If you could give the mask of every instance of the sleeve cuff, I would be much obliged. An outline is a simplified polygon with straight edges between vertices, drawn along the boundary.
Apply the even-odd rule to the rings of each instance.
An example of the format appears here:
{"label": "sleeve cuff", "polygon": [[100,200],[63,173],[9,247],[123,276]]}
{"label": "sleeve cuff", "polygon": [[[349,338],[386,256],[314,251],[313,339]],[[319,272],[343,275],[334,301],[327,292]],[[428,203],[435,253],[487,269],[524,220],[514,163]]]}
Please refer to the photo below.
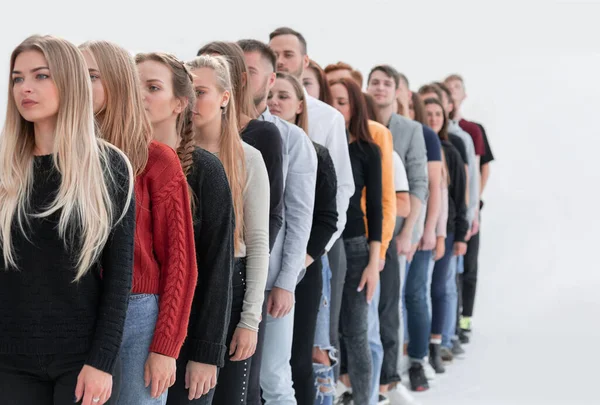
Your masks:
{"label": "sleeve cuff", "polygon": [[152,343],[150,347],[150,351],[156,353],[177,359],[179,356],[180,350],[183,342],[176,342],[163,336],[155,334]]}
{"label": "sleeve cuff", "polygon": [[278,276],[277,280],[274,284],[274,287],[280,288],[293,293],[295,290],[298,280],[298,274],[292,274],[291,272],[287,272],[281,271]]}
{"label": "sleeve cuff", "polygon": [[224,367],[225,359],[225,354],[227,349],[225,345],[217,344],[210,342],[194,339],[190,339],[189,346],[189,360],[200,363],[215,365],[220,368]]}
{"label": "sleeve cuff", "polygon": [[98,350],[92,350],[89,355],[85,364],[107,373],[113,375],[114,370],[116,361],[118,354],[117,354],[100,349]]}

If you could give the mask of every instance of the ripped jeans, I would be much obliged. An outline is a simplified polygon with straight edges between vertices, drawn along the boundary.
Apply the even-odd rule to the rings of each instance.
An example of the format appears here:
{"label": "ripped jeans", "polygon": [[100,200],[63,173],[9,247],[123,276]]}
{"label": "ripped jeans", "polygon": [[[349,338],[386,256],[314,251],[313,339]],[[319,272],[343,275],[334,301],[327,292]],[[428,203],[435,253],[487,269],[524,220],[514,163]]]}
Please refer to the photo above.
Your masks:
{"label": "ripped jeans", "polygon": [[322,297],[317,320],[317,324],[314,343],[315,347],[328,352],[331,363],[330,366],[313,362],[313,370],[315,377],[316,394],[315,405],[333,405],[335,393],[335,389],[334,368],[337,364],[336,351],[330,341],[330,314],[331,278],[332,274],[327,255],[323,255],[321,259],[322,261],[322,276],[323,280]]}

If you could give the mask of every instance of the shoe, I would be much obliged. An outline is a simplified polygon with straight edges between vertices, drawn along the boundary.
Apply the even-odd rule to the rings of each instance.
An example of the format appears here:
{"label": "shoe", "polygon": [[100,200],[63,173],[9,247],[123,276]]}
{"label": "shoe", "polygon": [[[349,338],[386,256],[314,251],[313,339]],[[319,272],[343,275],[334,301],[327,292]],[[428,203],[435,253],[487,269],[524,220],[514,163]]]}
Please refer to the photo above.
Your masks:
{"label": "shoe", "polygon": [[391,405],[391,403],[389,399],[385,396],[381,394],[379,394],[378,403],[378,405]]}
{"label": "shoe", "polygon": [[430,343],[429,348],[429,362],[437,374],[445,373],[445,368],[441,356],[441,349],[440,344],[436,344]]}
{"label": "shoe", "polygon": [[335,405],[351,405],[353,404],[353,400],[352,393],[348,391],[346,391],[339,397],[335,403]]}
{"label": "shoe", "polygon": [[453,361],[454,357],[454,356],[451,349],[444,346],[441,346],[440,351],[440,355],[442,360],[446,362],[450,362]]}
{"label": "shoe", "polygon": [[388,397],[392,405],[420,405],[414,398],[407,388],[400,382],[395,388],[387,393]]}
{"label": "shoe", "polygon": [[460,341],[458,340],[452,340],[452,347],[451,351],[455,358],[463,358],[466,352],[465,351],[462,347]]}
{"label": "shoe", "polygon": [[428,359],[426,359],[426,361],[422,364],[424,371],[426,377],[428,381],[432,381],[435,380],[436,376],[436,372],[435,371],[429,363]]}
{"label": "shoe", "polygon": [[460,328],[461,329],[467,332],[471,332],[472,323],[471,318],[472,317],[461,317],[459,324]]}
{"label": "shoe", "polygon": [[429,387],[427,379],[423,365],[420,363],[415,362],[411,366],[409,370],[409,374],[411,389],[414,391],[419,392],[428,391]]}
{"label": "shoe", "polygon": [[468,336],[466,331],[461,329],[458,334],[459,340],[461,344],[468,344],[470,340],[469,336]]}

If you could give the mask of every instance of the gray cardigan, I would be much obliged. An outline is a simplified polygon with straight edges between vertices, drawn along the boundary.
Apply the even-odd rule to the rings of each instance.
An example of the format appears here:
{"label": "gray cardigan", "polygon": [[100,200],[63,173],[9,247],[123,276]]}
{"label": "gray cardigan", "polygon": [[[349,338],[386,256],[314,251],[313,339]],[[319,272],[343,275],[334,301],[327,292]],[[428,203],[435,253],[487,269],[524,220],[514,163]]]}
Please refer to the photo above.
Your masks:
{"label": "gray cardigan", "polygon": [[283,224],[278,234],[270,256],[266,290],[270,291],[274,286],[294,293],[299,276],[304,268],[307,247],[311,229],[314,205],[317,163],[317,156],[311,140],[302,129],[271,114],[268,108],[258,118],[273,123],[278,127],[282,138],[283,152],[284,207],[283,216]]}

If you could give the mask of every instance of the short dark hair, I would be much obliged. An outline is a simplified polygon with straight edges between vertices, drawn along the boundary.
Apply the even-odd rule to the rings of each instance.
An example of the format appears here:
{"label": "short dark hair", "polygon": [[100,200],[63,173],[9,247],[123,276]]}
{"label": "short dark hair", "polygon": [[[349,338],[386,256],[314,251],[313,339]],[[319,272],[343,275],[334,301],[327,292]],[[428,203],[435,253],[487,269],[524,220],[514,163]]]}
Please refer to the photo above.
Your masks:
{"label": "short dark hair", "polygon": [[372,74],[377,71],[381,71],[389,77],[393,78],[395,82],[396,88],[397,90],[399,86],[399,81],[400,79],[398,71],[396,69],[389,65],[378,65],[371,69],[370,74],[369,72],[367,83],[369,83],[371,78]]}
{"label": "short dark hair", "polygon": [[410,87],[409,81],[406,75],[402,73],[398,72],[398,76],[400,80],[401,80],[406,84],[407,88],[411,88]]}
{"label": "short dark hair", "polygon": [[433,93],[437,95],[438,98],[441,102],[442,98],[442,93],[441,89],[437,86],[433,84],[428,84],[421,86],[418,91],[418,94],[422,96],[429,93]]}
{"label": "short dark hair", "polygon": [[277,58],[273,50],[266,44],[260,41],[252,39],[244,39],[236,42],[241,48],[245,52],[257,52],[272,65],[274,73],[276,70],[276,64]]}
{"label": "short dark hair", "polygon": [[307,54],[307,44],[306,40],[302,34],[295,30],[291,28],[287,27],[280,27],[270,33],[269,38],[271,40],[277,36],[288,35],[293,35],[298,39],[301,44],[302,50],[302,54],[305,55]]}

